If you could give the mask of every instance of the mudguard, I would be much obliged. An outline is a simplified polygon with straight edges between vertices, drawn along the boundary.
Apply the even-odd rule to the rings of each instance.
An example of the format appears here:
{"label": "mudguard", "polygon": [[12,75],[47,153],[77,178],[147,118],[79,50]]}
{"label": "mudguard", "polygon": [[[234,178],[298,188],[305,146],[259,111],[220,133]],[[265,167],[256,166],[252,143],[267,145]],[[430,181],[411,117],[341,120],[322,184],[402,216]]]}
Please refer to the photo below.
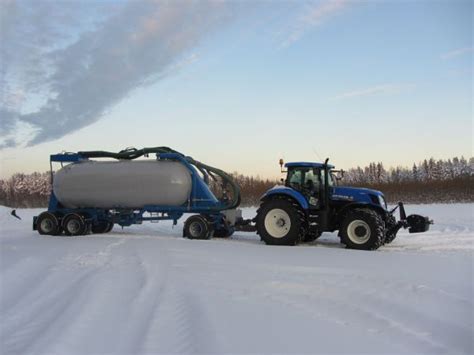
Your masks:
{"label": "mudguard", "polygon": [[359,207],[362,208],[370,208],[375,210],[378,212],[385,218],[388,212],[380,206],[372,203],[358,202],[354,202],[346,205],[338,212],[339,217],[340,216],[344,215],[346,211],[350,209]]}
{"label": "mudguard", "polygon": [[291,197],[293,199],[305,210],[309,209],[309,205],[307,200],[304,196],[304,195],[297,191],[288,187],[282,186],[275,186],[275,187],[267,191],[259,200],[263,200],[273,196],[280,195]]}

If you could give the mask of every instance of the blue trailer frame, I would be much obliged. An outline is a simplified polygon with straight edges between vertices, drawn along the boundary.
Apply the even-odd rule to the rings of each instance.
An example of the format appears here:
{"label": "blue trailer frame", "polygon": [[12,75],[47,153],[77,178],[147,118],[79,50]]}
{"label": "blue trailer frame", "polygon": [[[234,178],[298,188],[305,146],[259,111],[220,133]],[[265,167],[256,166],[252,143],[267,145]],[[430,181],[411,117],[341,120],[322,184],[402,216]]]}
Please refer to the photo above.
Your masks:
{"label": "blue trailer frame", "polygon": [[[190,173],[192,184],[190,196],[185,204],[178,206],[156,205],[146,205],[139,209],[113,208],[109,209],[95,208],[65,208],[57,198],[52,188],[47,212],[54,215],[58,220],[60,225],[62,217],[72,214],[79,214],[88,224],[93,225],[104,221],[125,227],[135,224],[140,224],[144,221],[155,221],[172,220],[174,225],[186,213],[204,215],[214,230],[227,228],[226,233],[232,233],[234,228],[225,222],[225,215],[221,212],[234,207],[240,203],[240,190],[237,185],[230,180],[230,176],[218,169],[203,164],[178,152],[163,147],[165,152],[160,148],[144,148],[156,151],[156,160],[176,161],[184,165]],[[209,175],[215,178],[214,174],[223,177],[233,185],[234,191],[238,196],[234,196],[232,201],[218,199],[211,190],[209,186]],[[50,156],[51,178],[51,185],[54,178],[53,163],[61,163],[61,167],[65,163],[79,163],[83,161],[90,161],[87,152],[71,153],[54,154]],[[37,222],[39,215],[33,219],[33,229],[38,230]],[[96,157],[107,157],[100,154]],[[135,148],[130,152],[137,152]],[[140,155],[149,156],[145,153]],[[129,151],[126,150],[116,154]],[[130,160],[135,159],[134,155]]]}

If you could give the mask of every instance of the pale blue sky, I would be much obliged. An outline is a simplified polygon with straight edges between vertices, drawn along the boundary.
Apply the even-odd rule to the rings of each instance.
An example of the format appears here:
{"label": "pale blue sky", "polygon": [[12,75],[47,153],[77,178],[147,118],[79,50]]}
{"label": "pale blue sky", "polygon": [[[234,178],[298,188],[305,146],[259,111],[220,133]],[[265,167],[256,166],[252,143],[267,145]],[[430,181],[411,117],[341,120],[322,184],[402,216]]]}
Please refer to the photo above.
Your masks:
{"label": "pale blue sky", "polygon": [[[225,2],[218,5],[183,1],[171,11],[166,3],[138,6],[124,2],[88,2],[79,8],[72,2],[20,2],[14,12],[11,6],[2,8],[2,19],[8,18],[11,22],[1,28],[6,50],[2,50],[2,138],[6,147],[1,152],[1,175],[49,169],[48,155],[55,152],[99,149],[116,151],[129,146],[141,147],[166,145],[225,170],[269,177],[278,177],[278,159],[315,161],[329,157],[336,166],[344,169],[380,160],[386,165],[408,165],[428,157],[472,156],[472,58],[472,1],[359,1],[323,0],[304,2]],[[52,31],[44,22],[31,22],[28,13],[41,11],[43,7],[62,20]],[[51,30],[48,38],[14,37],[10,29],[21,28],[26,22],[37,31]],[[13,53],[21,53],[23,43],[43,46],[29,61],[15,60]],[[68,11],[83,17],[77,23],[68,21]],[[125,12],[127,32],[121,32]],[[43,72],[36,67],[45,59]],[[40,72],[28,77],[33,68]],[[49,105],[41,107],[48,98]]]}

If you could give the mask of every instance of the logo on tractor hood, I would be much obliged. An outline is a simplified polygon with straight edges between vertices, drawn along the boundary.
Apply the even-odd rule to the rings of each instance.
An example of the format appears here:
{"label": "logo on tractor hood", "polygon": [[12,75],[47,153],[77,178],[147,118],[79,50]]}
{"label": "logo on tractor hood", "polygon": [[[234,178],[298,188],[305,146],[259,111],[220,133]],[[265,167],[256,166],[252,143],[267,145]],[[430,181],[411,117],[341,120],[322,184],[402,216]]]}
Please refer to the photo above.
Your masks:
{"label": "logo on tractor hood", "polygon": [[334,187],[331,197],[334,200],[342,200],[360,202],[364,202],[371,203],[372,201],[370,195],[379,196],[383,197],[383,193],[379,191],[365,188],[343,187]]}

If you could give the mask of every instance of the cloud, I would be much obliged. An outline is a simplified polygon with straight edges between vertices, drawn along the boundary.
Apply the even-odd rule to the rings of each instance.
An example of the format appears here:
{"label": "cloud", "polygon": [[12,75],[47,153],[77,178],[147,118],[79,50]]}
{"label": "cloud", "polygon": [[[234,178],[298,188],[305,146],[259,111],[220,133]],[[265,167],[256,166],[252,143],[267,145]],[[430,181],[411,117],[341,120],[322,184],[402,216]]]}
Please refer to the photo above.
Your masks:
{"label": "cloud", "polygon": [[303,10],[304,14],[299,16],[291,28],[287,37],[281,44],[282,47],[286,47],[297,41],[307,32],[313,28],[322,24],[330,18],[334,17],[345,9],[351,3],[347,0],[324,0],[312,4]]}
{"label": "cloud", "polygon": [[459,48],[445,53],[441,55],[440,54],[440,58],[445,60],[448,59],[460,56],[472,52],[474,48],[472,47],[462,47],[464,48]]}
{"label": "cloud", "polygon": [[382,84],[366,88],[358,89],[342,93],[332,98],[335,100],[351,98],[364,96],[368,96],[380,94],[397,94],[406,90],[414,87],[414,84]]}
{"label": "cloud", "polygon": [[[197,56],[193,51],[202,40],[233,18],[234,5],[218,1],[181,1],[173,2],[151,1],[131,1],[119,6],[105,2],[105,8],[86,8],[90,16],[84,16],[80,2],[75,3],[31,2],[26,6],[12,1],[3,6],[0,12],[13,20],[2,25],[0,39],[6,45],[0,54],[7,64],[0,74],[2,88],[0,117],[2,122],[0,134],[6,145],[11,145],[12,137],[19,137],[16,127],[28,125],[34,135],[26,142],[15,141],[17,145],[26,143],[30,146],[56,139],[96,122],[111,108],[135,90],[174,73],[183,66],[196,60]],[[75,21],[74,18],[87,18],[82,22]],[[22,102],[24,96],[30,99],[27,103]],[[25,96],[15,95],[11,93],[21,93]],[[101,16],[102,13],[111,13],[107,16]]]}

